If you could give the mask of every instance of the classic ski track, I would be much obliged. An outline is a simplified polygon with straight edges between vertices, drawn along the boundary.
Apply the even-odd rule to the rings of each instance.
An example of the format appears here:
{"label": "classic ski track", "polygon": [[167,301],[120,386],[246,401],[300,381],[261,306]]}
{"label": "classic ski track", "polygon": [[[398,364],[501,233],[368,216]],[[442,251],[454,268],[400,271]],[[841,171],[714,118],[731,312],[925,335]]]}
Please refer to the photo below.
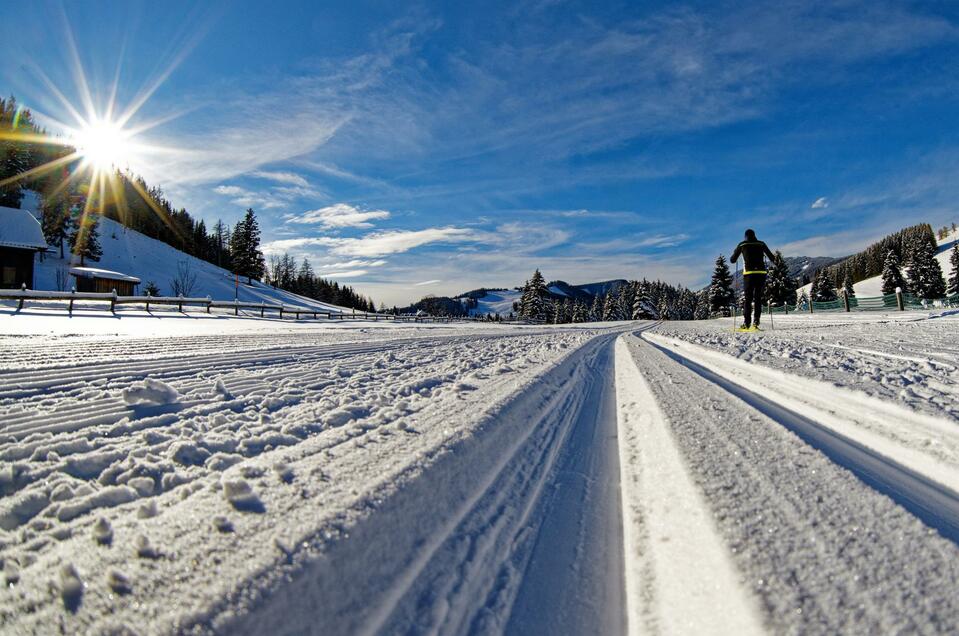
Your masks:
{"label": "classic ski track", "polygon": [[[495,582],[495,576],[514,550],[518,536],[527,531],[531,513],[538,504],[545,485],[555,478],[553,468],[585,399],[580,383],[593,381],[596,352],[613,337],[605,336],[588,343],[574,355],[585,360],[586,370],[577,370],[573,376],[565,380],[563,390],[549,393],[549,380],[541,379],[549,396],[536,421],[525,423],[526,431],[515,438],[495,466],[481,478],[456,510],[439,529],[427,538],[409,566],[401,574],[372,614],[357,633],[372,635],[382,632],[389,617],[420,580],[424,570],[443,545],[451,541],[467,517],[475,515],[489,516],[489,525],[494,525],[494,536],[484,535],[481,543],[468,558],[471,563],[450,563],[454,568],[441,588],[452,589],[467,582],[467,575],[483,575],[482,567],[470,572],[469,565],[478,560],[487,559],[486,575],[482,581],[470,581],[468,590],[456,599],[459,603],[460,616],[446,614],[440,626],[433,626],[437,633],[459,634],[464,632],[478,599],[485,599]],[[493,487],[512,476],[509,469],[513,463],[520,464],[511,471],[522,470],[531,474],[526,484],[520,514],[508,524],[495,528],[496,521],[505,506],[515,507],[514,494],[509,488]],[[521,457],[526,446],[536,434],[544,436],[525,453],[530,457]],[[536,394],[529,392],[516,399],[533,400]],[[494,546],[499,547],[501,553],[490,555]],[[496,536],[507,532],[506,538]]]}
{"label": "classic ski track", "polygon": [[642,333],[634,359],[670,423],[676,442],[738,565],[761,602],[766,625],[776,633],[951,633],[959,620],[959,600],[952,592],[959,583],[959,547],[931,530],[917,518],[820,453],[766,414],[647,341]]}
{"label": "classic ski track", "polygon": [[632,335],[623,335],[616,340],[615,353],[622,505],[625,531],[627,605],[629,609],[629,634],[661,633],[732,634],[765,634],[756,599],[741,583],[742,576],[733,563],[727,547],[715,526],[711,512],[689,474],[665,417],[635,362],[628,343],[637,339]]}
{"label": "classic ski track", "polygon": [[[914,485],[903,489],[910,498],[926,499],[931,496],[938,502],[956,510],[952,515],[956,519],[948,523],[959,531],[959,438],[959,428],[952,422],[922,414],[853,391],[841,389],[813,379],[786,374],[781,371],[745,362],[695,344],[653,333],[644,333],[643,338],[670,354],[686,359],[750,393],[806,420],[836,436],[836,444],[849,447],[850,443],[865,448],[889,466],[890,475],[883,479],[893,484],[906,480]],[[909,472],[941,487],[945,500],[931,493],[908,495],[910,489],[927,489],[908,476]],[[870,459],[859,453],[852,463],[863,468]],[[818,395],[835,395],[826,407]]]}
{"label": "classic ski track", "polygon": [[[537,433],[537,445],[527,445],[528,450],[524,452],[528,457],[518,464],[517,470],[526,475],[517,483],[527,490],[521,502],[513,502],[519,506],[512,514],[514,521],[501,527],[493,525],[492,532],[475,531],[476,559],[466,563],[461,572],[447,566],[449,562],[442,559],[436,562],[442,565],[439,571],[448,571],[452,577],[448,587],[450,591],[447,616],[438,625],[447,625],[446,632],[456,632],[455,625],[464,626],[470,623],[476,600],[488,594],[508,610],[509,600],[518,585],[517,572],[522,570],[522,564],[509,562],[511,555],[515,558],[517,541],[521,543],[528,532],[526,528],[543,488],[549,481],[548,475],[562,444],[557,441],[557,436],[565,435],[565,429],[556,427],[555,418],[565,417],[576,408],[565,408],[580,399],[575,390],[578,381],[584,378],[581,372],[576,378],[566,378],[566,388],[556,396],[552,396],[561,403],[554,408],[542,408],[542,417],[553,418],[552,428],[546,427]],[[254,381],[250,377],[244,388],[233,376],[242,377],[248,370],[239,366],[232,375],[225,370],[220,376],[236,399],[231,402],[209,402],[209,396],[205,394],[193,399],[187,387],[193,387],[198,391],[211,386],[214,379],[218,377],[217,373],[207,374],[207,380],[191,380],[191,373],[195,373],[197,369],[183,368],[177,373],[164,376],[186,397],[172,412],[163,412],[162,408],[155,414],[147,407],[148,414],[141,413],[126,423],[122,421],[132,413],[129,406],[112,410],[105,409],[105,401],[87,400],[83,403],[88,411],[95,410],[101,424],[119,423],[120,427],[132,427],[133,431],[166,426],[180,418],[194,414],[205,408],[230,408],[231,404],[236,403],[237,408],[249,402],[250,397],[256,394],[261,398],[280,386],[308,385],[312,380],[328,380],[329,365],[324,364],[333,352],[327,351],[325,357],[313,347],[316,357],[309,361],[323,367],[302,369],[307,359],[302,355],[287,356],[283,358],[287,363],[270,369],[268,375],[261,375]],[[483,335],[460,335],[450,338],[409,339],[403,352],[397,356],[408,365],[428,364],[428,359],[450,355],[436,349],[442,346],[464,346],[468,348],[458,354],[458,359],[469,359],[470,350],[486,350],[483,372],[490,376],[481,392],[469,395],[471,403],[482,404],[481,395],[502,393],[504,388],[513,386],[520,377],[523,384],[535,390],[526,392],[532,401],[555,390],[558,376],[554,375],[558,362],[550,363],[535,376],[522,371],[529,363],[521,353],[510,356],[513,365],[523,374],[518,376],[512,373],[496,376],[496,360],[501,342],[506,351],[521,352],[538,350],[543,352],[535,354],[541,360],[558,354],[542,351],[542,344],[552,340],[539,340],[539,334],[520,332],[490,337]],[[304,479],[302,488],[311,490],[315,487],[308,484],[307,474],[315,473],[315,457],[324,456],[323,471],[318,474],[324,491],[336,484],[335,475],[342,473],[344,469],[336,469],[342,462],[355,461],[350,459],[357,452],[365,453],[364,448],[376,449],[386,438],[381,438],[376,427],[361,430],[354,427],[354,431],[343,428],[326,430],[319,434],[291,446],[281,447],[263,457],[248,456],[245,465],[266,465],[268,472],[271,460],[266,458],[281,456],[297,471],[297,485]],[[293,533],[286,541],[295,548],[287,554],[285,562],[273,563],[250,581],[256,581],[255,586],[260,587],[265,579],[276,576],[279,580],[289,576],[289,570],[282,566],[298,559],[300,545],[307,545],[296,534],[296,527],[309,527],[317,529],[307,543],[320,549],[329,544],[329,532],[335,537],[342,533],[344,512],[338,512],[327,520],[310,519],[307,526],[298,526],[291,521],[288,527],[285,523],[283,528],[290,528]],[[195,474],[188,471],[177,485],[172,486],[179,491],[175,493],[165,488],[148,497],[159,504],[161,512],[176,505],[181,498],[189,497],[193,505],[199,505],[196,500],[201,499],[205,501],[211,497],[222,506],[222,495],[206,492],[211,478],[218,479],[217,475]],[[442,448],[436,448],[433,459],[418,460],[414,465],[400,466],[376,475],[377,481],[369,483],[369,492],[391,493],[402,483],[415,483],[419,473],[427,465],[450,452]],[[122,552],[126,554],[134,527],[145,524],[149,526],[148,533],[163,545],[164,525],[158,525],[151,520],[137,521],[123,509],[132,512],[139,503],[135,502],[130,504],[122,504],[114,513],[108,509],[104,512],[114,519],[114,527],[119,536],[125,537],[122,541]],[[100,440],[109,444],[112,438],[109,432],[102,428],[91,438],[82,430],[72,433],[65,433],[52,438],[40,435],[25,445],[13,445],[6,448],[17,448],[29,455],[54,441],[60,443],[83,439]],[[200,631],[206,631],[221,620],[214,617],[225,615],[216,610],[212,615],[206,612],[186,609],[176,627],[160,618],[163,613],[153,614],[153,620],[159,620],[158,626],[165,624],[170,628],[180,632],[191,624]],[[473,524],[479,523],[482,530],[484,515],[502,517],[504,506],[510,507],[502,497],[515,490],[507,487],[501,490],[495,488],[482,499],[489,499],[485,507],[474,507],[467,511],[467,518],[474,518]],[[368,372],[373,371],[371,363],[389,353],[381,345],[371,348],[355,349],[348,358],[340,358],[335,361],[342,368],[363,369]],[[84,514],[74,519],[61,523],[61,535],[65,541],[78,542],[83,546],[87,545],[90,529],[96,518],[96,514]],[[578,364],[574,359],[578,360],[587,350],[596,348],[598,342],[611,336],[603,336],[602,331],[581,332],[581,344],[564,352],[560,352],[558,360],[572,360],[571,364]],[[442,421],[442,412],[447,412],[446,418],[451,416],[454,409],[462,408],[455,401],[443,400],[436,407],[428,406],[426,410],[417,413],[416,417],[424,417],[430,420]],[[32,464],[28,482],[18,482],[17,488],[21,489],[59,468],[48,461],[43,465]],[[129,383],[129,378],[153,376],[152,361],[143,361],[144,373],[130,373],[130,368],[120,371],[116,377],[125,378],[110,390],[115,390]],[[106,563],[94,564],[86,560],[85,550],[78,550],[76,554],[78,567],[85,573],[102,572],[110,565]],[[365,503],[353,510],[347,510],[347,518],[357,514],[368,515],[372,509],[381,507],[379,503]],[[23,545],[23,549],[39,549],[50,540],[41,536]],[[52,412],[49,417],[56,419],[56,423],[46,422],[47,427],[70,426],[69,418],[63,418]],[[249,599],[250,590],[230,593],[222,598],[225,603],[228,598],[235,600]],[[394,592],[402,599],[415,596],[415,589],[401,586]],[[49,402],[67,402],[76,398],[69,391],[48,399]],[[164,588],[156,582],[143,581],[138,584],[144,590],[151,589],[161,593]],[[520,475],[515,470],[497,473],[493,480],[516,479],[511,475]],[[496,413],[501,412],[502,404],[496,403],[489,405],[483,405],[481,409],[493,409],[491,417],[496,418]],[[246,524],[259,522],[259,518],[242,516],[239,520]],[[38,431],[43,426],[43,421],[26,432],[27,436]],[[110,554],[115,566],[123,567],[123,560],[115,561],[120,555]],[[347,491],[338,497],[358,498],[358,493]],[[512,345],[508,341],[518,338],[523,343],[519,347]],[[70,459],[71,450],[62,450],[62,459]],[[416,437],[406,437],[401,432],[397,439],[408,439],[412,442]],[[294,407],[281,407],[281,413],[285,415]],[[418,584],[422,581],[421,577],[413,576],[413,583]],[[249,559],[255,554],[244,548],[244,552]],[[434,551],[428,562],[435,561],[438,554]],[[377,494],[372,501],[380,501],[381,497],[389,495]],[[173,527],[174,533],[183,532],[185,528]],[[278,532],[287,536],[290,531],[279,528]],[[436,571],[437,565],[428,565],[429,571]],[[463,439],[461,434],[453,433],[454,439]],[[405,599],[396,607],[407,607]],[[542,437],[547,429],[551,430],[548,436]],[[389,542],[389,532],[382,538]],[[187,485],[198,479],[195,486]],[[547,349],[551,348],[556,351],[555,347],[547,344]],[[504,438],[499,444],[505,443],[509,438]],[[391,349],[403,348],[401,344]],[[537,377],[545,372],[545,377]],[[101,629],[108,624],[100,624]],[[8,430],[6,435],[13,436]],[[328,471],[332,477],[326,477]],[[175,578],[182,578],[182,573]],[[529,352],[532,360],[534,354]],[[503,438],[501,430],[498,435]],[[260,355],[255,352],[249,355]],[[207,404],[203,404],[205,396]]]}

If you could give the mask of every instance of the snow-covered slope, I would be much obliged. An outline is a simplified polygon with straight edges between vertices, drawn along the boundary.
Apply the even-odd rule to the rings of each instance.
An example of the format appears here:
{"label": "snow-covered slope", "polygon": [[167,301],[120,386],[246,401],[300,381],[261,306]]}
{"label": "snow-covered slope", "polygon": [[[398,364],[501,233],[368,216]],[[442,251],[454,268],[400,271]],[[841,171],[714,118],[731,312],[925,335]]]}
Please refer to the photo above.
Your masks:
{"label": "snow-covered slope", "polygon": [[[959,232],[952,232],[945,238],[941,240],[937,240],[938,247],[936,257],[942,269],[944,275],[947,279],[950,266],[949,260],[951,247],[959,238]],[[883,295],[881,290],[882,284],[881,276],[876,276],[864,280],[854,284],[854,290],[857,297],[875,297]],[[799,288],[799,292],[804,291],[809,294],[811,283]]]}
{"label": "snow-covered slope", "polygon": [[[231,272],[184,253],[164,243],[148,237],[109,219],[100,220],[99,232],[103,255],[98,263],[87,262],[87,265],[135,276],[141,280],[140,293],[148,282],[153,282],[159,287],[161,295],[172,295],[172,280],[176,274],[179,263],[185,263],[196,276],[196,283],[190,295],[197,297],[209,296],[218,300],[233,300],[235,293],[235,277]],[[241,277],[238,293],[239,301],[284,303],[290,305],[314,307],[336,311],[352,311],[323,303],[265,285],[256,281],[250,286]],[[62,261],[57,248],[53,248],[42,262],[38,261],[35,273],[35,288],[42,290],[57,290],[58,270],[69,270],[69,255]],[[73,278],[68,278],[67,290],[73,284]]]}
{"label": "snow-covered slope", "polygon": [[477,299],[477,307],[470,310],[470,315],[483,316],[488,314],[499,315],[504,317],[514,312],[513,303],[518,302],[521,296],[521,292],[517,290],[502,290],[500,291],[487,291],[484,296]]}
{"label": "snow-covered slope", "polygon": [[[948,273],[950,269],[950,250],[957,239],[959,239],[959,232],[952,232],[944,239],[938,241],[938,245],[936,258],[942,269],[944,275],[948,280]],[[857,296],[862,297],[882,296],[882,281],[881,276],[876,276],[859,282],[854,285],[854,289]]]}

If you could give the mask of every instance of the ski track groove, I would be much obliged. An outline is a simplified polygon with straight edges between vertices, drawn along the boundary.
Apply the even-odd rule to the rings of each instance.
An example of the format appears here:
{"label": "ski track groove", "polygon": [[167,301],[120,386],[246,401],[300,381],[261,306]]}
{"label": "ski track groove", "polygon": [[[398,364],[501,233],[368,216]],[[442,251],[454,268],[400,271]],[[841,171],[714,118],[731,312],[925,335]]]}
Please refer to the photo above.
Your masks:
{"label": "ski track groove", "polygon": [[951,633],[959,620],[959,599],[952,592],[959,583],[959,549],[913,516],[747,403],[643,341],[633,342],[635,359],[669,421],[680,449],[709,505],[735,561],[761,602],[767,625],[776,633],[914,632],[919,633]]}

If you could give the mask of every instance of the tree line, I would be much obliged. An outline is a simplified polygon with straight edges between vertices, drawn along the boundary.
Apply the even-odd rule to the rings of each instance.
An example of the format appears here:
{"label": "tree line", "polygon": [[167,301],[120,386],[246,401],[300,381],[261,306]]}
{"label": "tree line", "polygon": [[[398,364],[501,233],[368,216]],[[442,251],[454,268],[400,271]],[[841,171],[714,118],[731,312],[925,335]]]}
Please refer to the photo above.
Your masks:
{"label": "tree line", "polygon": [[524,284],[520,298],[516,303],[514,309],[519,317],[531,321],[557,324],[627,320],[689,320],[707,318],[709,313],[706,309],[708,299],[704,293],[697,294],[682,286],[673,286],[660,281],[636,280],[629,281],[604,294],[596,294],[591,301],[569,298],[556,298],[550,293],[542,273],[537,269],[529,280]]}

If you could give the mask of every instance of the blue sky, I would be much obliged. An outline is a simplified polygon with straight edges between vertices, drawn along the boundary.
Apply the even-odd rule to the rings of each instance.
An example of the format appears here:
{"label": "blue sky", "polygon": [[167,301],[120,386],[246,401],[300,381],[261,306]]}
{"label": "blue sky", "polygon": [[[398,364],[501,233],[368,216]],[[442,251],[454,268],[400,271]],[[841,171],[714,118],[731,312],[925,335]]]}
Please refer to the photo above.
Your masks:
{"label": "blue sky", "polygon": [[747,225],[786,255],[848,254],[891,230],[923,220],[939,225],[959,219],[959,54],[959,7],[949,2],[634,3],[564,2],[405,3],[351,0],[347,2],[130,3],[3,4],[0,19],[8,27],[0,44],[0,85],[54,124],[71,118],[50,85],[76,105],[82,102],[69,34],[96,105],[102,109],[116,76],[120,108],[141,104],[128,126],[151,124],[136,140],[164,150],[146,153],[130,166],[164,189],[174,203],[207,220],[236,221],[247,206],[258,211],[267,251],[307,256],[320,271],[390,304],[484,286],[517,286],[538,266],[547,278],[579,283],[615,277],[649,277],[697,287],[705,282],[716,254],[729,253]]}

